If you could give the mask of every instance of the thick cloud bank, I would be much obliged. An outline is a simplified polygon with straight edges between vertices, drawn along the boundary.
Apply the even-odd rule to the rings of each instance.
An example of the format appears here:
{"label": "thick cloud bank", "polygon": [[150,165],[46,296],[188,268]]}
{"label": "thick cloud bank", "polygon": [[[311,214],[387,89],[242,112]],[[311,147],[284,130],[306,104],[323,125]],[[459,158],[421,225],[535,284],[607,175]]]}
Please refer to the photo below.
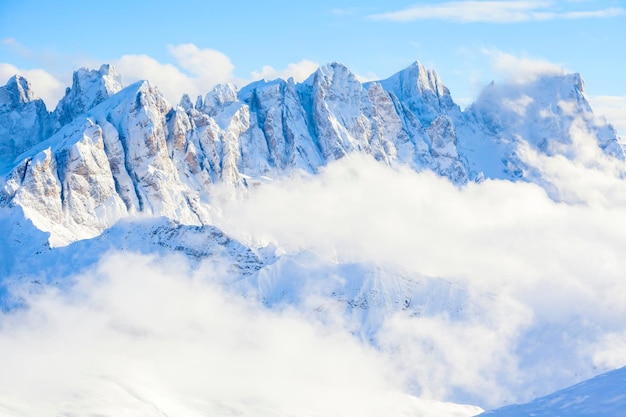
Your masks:
{"label": "thick cloud bank", "polygon": [[[489,180],[458,187],[431,173],[390,168],[367,157],[345,157],[311,178],[307,175],[253,186],[242,199],[220,198],[217,189],[212,202],[219,228],[251,246],[274,243],[261,252],[267,259],[264,270],[234,283],[213,266],[192,267],[177,258],[159,259],[129,254],[110,254],[63,291],[46,287],[24,294],[25,307],[0,316],[0,414],[9,416],[38,415],[118,415],[128,409],[135,415],[395,415],[471,415],[478,410],[429,402],[435,400],[470,402],[488,407],[531,399],[608,369],[626,366],[626,282],[623,277],[626,242],[626,187],[623,164],[599,154],[583,132],[575,132],[571,159],[541,155],[526,147],[518,151],[539,184]],[[424,401],[400,393],[421,395]]]}
{"label": "thick cloud bank", "polygon": [[224,204],[221,227],[237,237],[276,242],[290,254],[309,249],[334,262],[374,264],[392,271],[438,278],[469,291],[468,301],[444,313],[411,316],[396,311],[381,325],[376,343],[393,358],[420,394],[440,399],[475,400],[486,407],[528,399],[575,382],[600,371],[626,365],[626,282],[623,278],[626,246],[626,185],[620,163],[595,155],[583,137],[577,139],[580,150],[574,159],[541,156],[528,149],[519,152],[533,166],[534,174],[546,188],[530,183],[489,180],[459,188],[431,173],[389,168],[369,159],[347,158],[326,168],[318,177],[259,185],[244,201]]}
{"label": "thick cloud bank", "polygon": [[25,307],[0,316],[0,412],[3,416],[90,415],[112,416],[127,415],[155,416],[170,415],[245,415],[268,416],[295,415],[381,415],[390,410],[396,414],[429,412],[433,415],[469,416],[480,410],[419,400],[399,393],[400,388],[382,356],[342,333],[334,332],[305,320],[295,312],[274,313],[259,306],[254,301],[224,294],[214,283],[220,273],[204,267],[193,273],[181,259],[160,260],[139,255],[115,254],[106,257],[94,270],[77,278],[70,290],[61,292],[48,288],[25,296]]}

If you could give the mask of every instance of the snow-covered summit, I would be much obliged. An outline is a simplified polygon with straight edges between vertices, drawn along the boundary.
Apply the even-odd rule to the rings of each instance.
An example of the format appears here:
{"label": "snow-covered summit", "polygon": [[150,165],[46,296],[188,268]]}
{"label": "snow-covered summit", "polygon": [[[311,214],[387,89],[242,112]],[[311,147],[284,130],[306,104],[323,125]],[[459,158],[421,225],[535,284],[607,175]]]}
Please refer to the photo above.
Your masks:
{"label": "snow-covered summit", "polygon": [[105,64],[101,66],[99,70],[90,70],[82,68],[74,72],[73,77],[72,86],[67,88],[65,95],[58,104],[55,110],[58,128],[70,122],[76,117],[102,102],[121,90],[122,86],[121,76],[116,71],[112,65]]}
{"label": "snow-covered summit", "polygon": [[211,91],[206,94],[202,107],[197,109],[203,111],[209,115],[214,116],[227,105],[237,101],[237,89],[235,85],[230,83],[223,83],[215,86]]}
{"label": "snow-covered summit", "polygon": [[454,102],[447,87],[443,84],[438,74],[435,70],[427,69],[420,63],[416,61],[405,69],[380,82],[384,89],[396,95],[407,107],[413,111],[423,124],[428,125],[440,114],[460,113],[460,109]]}
{"label": "snow-covered summit", "polygon": [[31,84],[27,79],[19,75],[15,75],[10,78],[5,86],[0,88],[0,106],[4,107],[7,106],[15,108],[20,104],[24,104],[37,99],[38,98],[33,91]]}

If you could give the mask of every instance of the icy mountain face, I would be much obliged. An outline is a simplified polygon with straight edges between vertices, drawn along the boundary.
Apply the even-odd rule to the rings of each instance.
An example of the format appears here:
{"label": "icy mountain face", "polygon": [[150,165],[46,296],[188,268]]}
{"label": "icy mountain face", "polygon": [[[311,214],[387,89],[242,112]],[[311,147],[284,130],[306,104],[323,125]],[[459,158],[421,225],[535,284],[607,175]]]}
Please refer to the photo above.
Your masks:
{"label": "icy mountain face", "polygon": [[487,417],[524,417],[528,416],[557,417],[565,416],[570,417],[593,417],[620,416],[626,414],[626,396],[623,391],[626,383],[626,367],[594,377],[591,379],[541,398],[526,404],[509,406],[496,410],[486,412],[479,415]]}
{"label": "icy mountain face", "polygon": [[466,112],[466,120],[478,125],[480,132],[463,135],[461,139],[461,147],[467,150],[467,159],[471,162],[473,170],[485,172],[488,176],[518,179],[524,177],[528,168],[518,155],[518,147],[522,141],[527,143],[535,150],[546,155],[562,155],[570,159],[576,158],[576,144],[574,139],[573,128],[584,132],[595,139],[604,153],[621,160],[625,159],[624,149],[613,127],[594,115],[587,98],[582,78],[578,73],[565,75],[548,75],[527,83],[501,85],[492,83],[485,88],[479,98]]}
{"label": "icy mountain face", "polygon": [[43,101],[36,96],[29,82],[23,77],[16,75],[11,78],[5,86],[0,87],[0,168],[12,162],[15,157],[48,137],[52,129],[50,117]]}

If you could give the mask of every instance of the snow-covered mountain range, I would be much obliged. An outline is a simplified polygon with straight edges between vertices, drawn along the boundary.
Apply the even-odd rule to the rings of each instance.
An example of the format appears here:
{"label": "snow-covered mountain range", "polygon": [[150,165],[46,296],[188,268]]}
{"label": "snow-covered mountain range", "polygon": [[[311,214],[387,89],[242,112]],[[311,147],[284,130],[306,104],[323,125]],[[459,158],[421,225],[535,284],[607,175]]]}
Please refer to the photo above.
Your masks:
{"label": "snow-covered mountain range", "polygon": [[[583,81],[579,74],[547,75],[523,84],[489,84],[475,102],[462,111],[435,72],[416,63],[384,80],[362,84],[344,65],[333,63],[321,67],[302,83],[287,80],[258,81],[239,89],[231,84],[218,85],[194,101],[185,94],[178,105],[169,103],[148,80],[125,86],[113,67],[105,64],[98,70],[79,69],[54,111],[50,112],[25,78],[15,75],[0,91],[0,272],[2,305],[6,310],[21,304],[11,293],[15,286],[53,283],[62,287],[69,276],[96,266],[104,254],[112,250],[163,256],[179,254],[196,267],[210,263],[224,267],[221,284],[274,310],[288,305],[309,310],[322,322],[337,320],[331,313],[338,309],[344,328],[376,348],[392,351],[403,348],[384,339],[391,317],[443,318],[460,323],[488,322],[496,328],[504,325],[489,317],[495,311],[510,309],[507,298],[434,276],[380,264],[329,259],[313,250],[286,251],[277,241],[268,245],[263,239],[230,236],[219,228],[220,199],[246,199],[247,192],[286,178],[312,178],[337,161],[363,155],[393,169],[435,173],[459,188],[496,178],[541,184],[543,180],[524,154],[529,150],[541,156],[575,159],[580,151],[577,132],[584,132],[601,156],[619,165],[626,159],[625,147],[613,127],[594,115],[586,96]],[[567,348],[567,337],[553,336],[554,322],[533,328],[528,335]],[[589,368],[561,372],[537,392],[564,384],[576,375],[588,376],[594,371]],[[520,356],[532,366],[541,367],[540,346],[527,345]],[[453,400],[470,401],[479,395],[462,384],[447,393]],[[457,412],[468,416],[480,410],[471,407]],[[561,355],[563,361],[576,354],[572,352]]]}
{"label": "snow-covered mountain range", "polygon": [[613,128],[592,114],[580,75],[547,76],[527,85],[488,86],[476,102],[462,113],[435,72],[417,63],[383,81],[361,84],[345,66],[336,63],[323,66],[300,85],[290,80],[259,81],[237,90],[234,85],[219,85],[194,103],[185,95],[178,106],[171,106],[150,82],[140,82],[124,88],[113,67],[105,65],[97,71],[79,70],[74,74],[73,83],[52,113],[48,113],[26,80],[16,76],[0,89],[0,128],[4,129],[2,161],[5,173],[0,200],[4,206],[20,206],[39,229],[50,232],[52,245],[63,245],[79,239],[95,237],[124,217],[140,213],[162,216],[190,225],[210,224],[210,214],[203,202],[209,201],[212,184],[223,184],[235,190],[253,183],[298,172],[315,173],[325,164],[353,153],[365,153],[390,166],[406,165],[417,171],[429,169],[459,185],[488,178],[523,178],[527,169],[517,153],[517,145],[523,140],[541,153],[571,155],[573,146],[570,131],[575,123],[593,134],[604,153],[624,160],[624,150]]}

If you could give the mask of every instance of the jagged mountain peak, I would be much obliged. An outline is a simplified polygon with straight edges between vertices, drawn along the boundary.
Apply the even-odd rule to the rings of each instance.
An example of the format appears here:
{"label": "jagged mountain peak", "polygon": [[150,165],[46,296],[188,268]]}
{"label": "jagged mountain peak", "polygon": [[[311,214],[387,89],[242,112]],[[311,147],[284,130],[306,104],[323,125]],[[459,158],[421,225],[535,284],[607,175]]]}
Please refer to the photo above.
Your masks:
{"label": "jagged mountain peak", "polygon": [[51,132],[51,123],[50,116],[43,100],[37,97],[27,79],[19,75],[15,75],[9,79],[6,85],[0,87],[0,171],[4,170],[4,165],[12,162],[15,157],[49,136]]}
{"label": "jagged mountain peak", "polygon": [[414,61],[411,65],[395,74],[391,78],[396,76],[404,80],[409,80],[409,82],[416,85],[421,90],[430,90],[434,92],[439,96],[442,96],[449,93],[443,84],[436,70],[427,68],[418,61]]}
{"label": "jagged mountain peak", "polygon": [[344,64],[333,62],[318,68],[308,79],[304,81],[303,85],[311,89],[319,99],[332,101],[337,100],[344,102],[358,101],[361,95],[366,93],[361,83],[356,77]]}
{"label": "jagged mountain peak", "polygon": [[[537,127],[543,124],[549,124],[553,128],[543,132],[541,141],[556,140],[561,137],[569,134],[568,130],[572,120],[577,117],[590,122],[596,119],[588,101],[585,91],[584,81],[581,75],[577,73],[569,74],[546,74],[525,82],[509,82],[499,83],[493,82],[485,87],[475,103],[468,107],[467,113],[476,115],[482,119],[488,129],[495,133],[514,128],[523,128],[522,137],[533,142]],[[559,131],[555,131],[554,127],[562,127]],[[535,122],[529,124],[530,119]]]}
{"label": "jagged mountain peak", "polygon": [[215,116],[222,108],[238,100],[238,89],[233,83],[221,83],[214,86],[212,90],[207,93],[204,99],[202,110],[211,116]]}
{"label": "jagged mountain peak", "polygon": [[[112,66],[104,65],[98,70],[81,69],[75,72],[73,85],[52,115],[55,128],[51,133],[46,125],[47,113],[32,112],[19,131],[14,129],[15,114],[6,116],[0,127],[17,134],[0,136],[0,146],[10,158],[0,162],[12,162],[17,154],[27,151],[7,169],[11,172],[5,200],[8,204],[43,206],[41,213],[53,213],[79,232],[76,236],[94,236],[108,226],[90,214],[98,207],[111,212],[110,223],[128,214],[141,213],[164,215],[191,224],[203,223],[208,216],[199,202],[210,193],[211,184],[222,183],[237,188],[299,170],[313,173],[326,164],[354,152],[367,154],[388,165],[404,164],[416,170],[430,169],[460,185],[476,178],[519,178],[526,174],[514,156],[521,137],[543,152],[550,153],[549,143],[556,142],[555,149],[572,148],[569,128],[577,118],[592,130],[605,153],[620,155],[621,147],[613,131],[596,122],[584,95],[584,83],[579,74],[545,77],[523,85],[490,84],[476,104],[462,114],[436,72],[416,62],[383,81],[362,84],[344,64],[333,62],[318,68],[304,83],[280,80],[254,82],[239,90],[234,84],[219,84],[194,104],[186,94],[174,110],[150,81],[140,81],[122,89],[121,79]],[[38,203],[48,184],[55,184],[55,207],[49,209]],[[33,171],[29,158],[46,164],[45,177]],[[97,172],[101,179],[84,184],[80,172]],[[93,123],[89,127],[84,124],[86,117]]]}
{"label": "jagged mountain peak", "polygon": [[278,78],[277,79],[271,80],[262,79],[262,80],[255,81],[245,86],[239,90],[238,95],[238,99],[243,102],[249,103],[251,101],[253,94],[270,89],[276,89],[277,92],[284,86],[288,84],[295,85],[292,77],[288,81]]}
{"label": "jagged mountain peak", "polygon": [[20,75],[13,75],[8,81],[5,86],[0,87],[0,105],[15,107],[28,102],[33,101],[39,98],[34,92],[30,83],[27,79]]}
{"label": "jagged mountain peak", "polygon": [[[493,137],[488,143],[481,139],[481,135],[472,135],[462,138],[462,147],[468,150],[470,159],[476,162],[475,170],[484,172],[491,177],[518,178],[530,175],[528,167],[516,155],[518,146],[524,142],[539,152],[549,155],[561,155],[571,159],[577,157],[580,146],[576,145],[573,130],[594,138],[600,149],[606,154],[624,161],[624,148],[614,129],[604,121],[595,116],[585,93],[584,80],[579,73],[569,74],[546,74],[524,81],[493,82],[486,86],[476,101],[466,109],[465,114],[469,120],[476,120],[485,135]],[[499,167],[499,174],[487,167]]]}
{"label": "jagged mountain peak", "polygon": [[418,118],[423,125],[428,125],[440,114],[459,115],[460,109],[453,101],[449,90],[442,82],[437,72],[431,69],[426,69],[420,62],[416,61],[411,65],[388,78],[379,82],[385,90],[391,92],[411,110]]}
{"label": "jagged mountain peak", "polygon": [[303,84],[308,85],[313,85],[322,83],[327,84],[337,79],[349,80],[352,82],[356,82],[360,84],[355,76],[344,64],[336,62],[332,62],[321,66],[304,81]]}
{"label": "jagged mountain peak", "polygon": [[102,102],[123,89],[121,78],[112,65],[104,64],[97,70],[90,70],[86,68],[82,68],[74,72],[73,77],[72,86],[67,88],[65,95],[59,102],[55,110],[58,127],[70,122],[76,117]]}

